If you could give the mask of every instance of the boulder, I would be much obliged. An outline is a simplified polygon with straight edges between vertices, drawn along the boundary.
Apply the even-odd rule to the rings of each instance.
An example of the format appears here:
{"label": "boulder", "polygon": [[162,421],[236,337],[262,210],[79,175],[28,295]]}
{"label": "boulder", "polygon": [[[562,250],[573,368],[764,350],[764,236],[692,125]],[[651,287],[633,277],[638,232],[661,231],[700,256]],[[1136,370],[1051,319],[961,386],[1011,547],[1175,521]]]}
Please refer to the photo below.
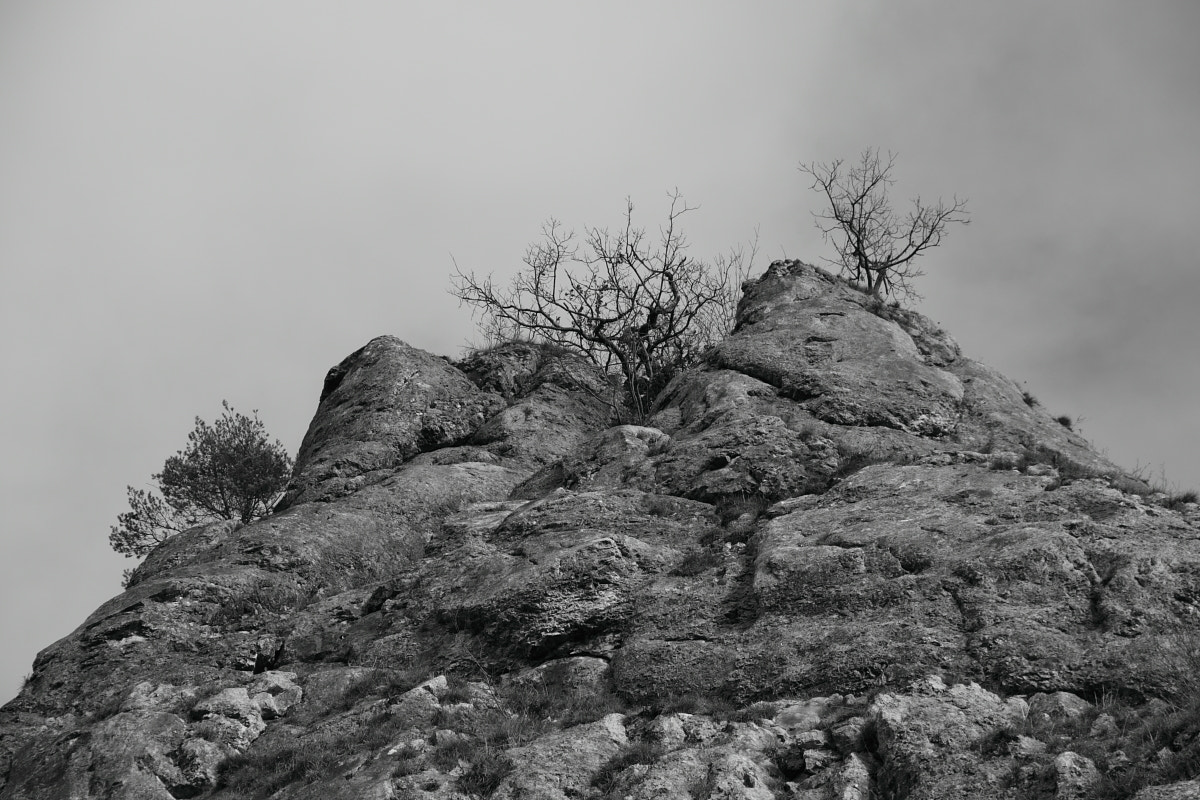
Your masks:
{"label": "boulder", "polygon": [[1030,696],[1029,702],[1030,713],[1046,720],[1059,721],[1067,720],[1071,721],[1079,719],[1092,710],[1092,704],[1072,693],[1060,691],[1051,693],[1037,693]]}
{"label": "boulder", "polygon": [[257,676],[247,688],[247,692],[253,701],[258,705],[260,713],[264,719],[273,719],[286,714],[289,709],[303,699],[303,690],[295,683],[296,673],[277,671],[267,671]]}
{"label": "boulder", "polygon": [[233,687],[222,690],[215,695],[201,701],[194,707],[193,714],[202,717],[196,728],[202,737],[239,751],[245,750],[266,728],[259,703],[252,699],[246,689],[241,687]]}
{"label": "boulder", "polygon": [[601,720],[547,735],[528,745],[509,750],[508,754],[514,765],[513,771],[500,785],[492,797],[496,800],[562,800],[582,796],[589,787],[590,776],[629,743],[621,714],[610,714]]}
{"label": "boulder", "polygon": [[904,694],[883,693],[875,698],[866,714],[875,726],[881,763],[879,779],[885,790],[913,800],[929,798],[1005,797],[1004,789],[982,759],[973,756],[978,743],[992,731],[1021,723],[1028,712],[1027,703],[1016,698],[1005,700],[973,683],[948,686],[938,677],[915,682]]}
{"label": "boulder", "polygon": [[505,403],[498,395],[483,391],[446,360],[414,348],[393,336],[379,336],[329,370],[321,393],[319,405],[298,452],[292,478],[278,510],[314,499],[329,499],[350,494],[369,481],[371,473],[393,469],[420,453],[463,442]]}
{"label": "boulder", "polygon": [[1100,772],[1091,760],[1074,752],[1066,751],[1057,755],[1053,760],[1056,783],[1055,800],[1082,800],[1091,796],[1093,787],[1101,778]]}
{"label": "boulder", "polygon": [[861,297],[829,276],[806,266],[776,262],[748,290],[739,306],[737,334],[714,346],[708,358],[713,366],[744,373],[770,384],[820,420],[838,425],[888,427],[923,435],[943,435],[953,428],[964,393],[961,380],[942,367],[929,363],[913,338],[900,324],[864,309]]}

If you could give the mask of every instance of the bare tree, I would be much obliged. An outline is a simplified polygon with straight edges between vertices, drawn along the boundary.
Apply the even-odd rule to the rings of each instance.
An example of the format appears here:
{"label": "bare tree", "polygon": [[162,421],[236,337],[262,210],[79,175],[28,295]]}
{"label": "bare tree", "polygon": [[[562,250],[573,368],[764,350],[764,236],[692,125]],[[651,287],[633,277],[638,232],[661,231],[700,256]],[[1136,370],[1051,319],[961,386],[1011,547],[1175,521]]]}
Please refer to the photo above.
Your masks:
{"label": "bare tree", "polygon": [[919,196],[914,199],[912,210],[902,216],[892,208],[887,191],[895,183],[891,175],[895,160],[891,152],[884,161],[876,149],[867,148],[862,154],[858,164],[847,168],[843,161],[802,163],[798,169],[814,178],[812,189],[823,192],[828,202],[828,210],[813,215],[826,240],[834,242],[839,259],[825,259],[840,266],[841,273],[864,285],[875,298],[883,294],[919,297],[912,289],[911,280],[923,274],[912,262],[925,251],[940,244],[950,223],[967,224],[966,200],[954,197],[949,205],[939,198],[935,204],[924,203]]}
{"label": "bare tree", "polygon": [[668,217],[655,239],[633,223],[633,203],[627,200],[624,224],[616,233],[604,228],[587,228],[580,242],[553,218],[543,226],[541,239],[528,247],[522,269],[507,288],[495,284],[491,275],[481,278],[456,268],[451,292],[481,312],[484,334],[493,341],[524,337],[555,344],[586,357],[620,380],[623,397],[635,419],[645,418],[655,395],[678,368],[695,362],[703,351],[729,331],[741,284],[746,277],[755,252],[737,248],[711,266],[686,256],[687,242],[679,226],[680,218],[691,210],[677,190],[671,194]]}

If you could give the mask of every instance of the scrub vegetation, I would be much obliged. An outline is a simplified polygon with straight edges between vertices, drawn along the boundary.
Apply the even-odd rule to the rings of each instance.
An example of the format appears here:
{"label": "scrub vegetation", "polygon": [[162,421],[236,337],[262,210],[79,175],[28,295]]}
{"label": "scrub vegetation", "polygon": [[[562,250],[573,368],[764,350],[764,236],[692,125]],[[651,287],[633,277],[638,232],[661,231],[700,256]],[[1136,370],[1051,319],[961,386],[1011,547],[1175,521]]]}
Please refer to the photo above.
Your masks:
{"label": "scrub vegetation", "polygon": [[141,557],[173,535],[196,525],[223,520],[234,520],[245,524],[268,515],[283,492],[292,467],[292,461],[281,443],[270,439],[255,410],[250,417],[237,412],[227,402],[223,402],[224,413],[212,425],[197,417],[185,448],[167,459],[161,472],[152,475],[153,491],[126,487],[130,509],[118,516],[118,524],[111,528],[109,540],[113,550],[129,557]]}

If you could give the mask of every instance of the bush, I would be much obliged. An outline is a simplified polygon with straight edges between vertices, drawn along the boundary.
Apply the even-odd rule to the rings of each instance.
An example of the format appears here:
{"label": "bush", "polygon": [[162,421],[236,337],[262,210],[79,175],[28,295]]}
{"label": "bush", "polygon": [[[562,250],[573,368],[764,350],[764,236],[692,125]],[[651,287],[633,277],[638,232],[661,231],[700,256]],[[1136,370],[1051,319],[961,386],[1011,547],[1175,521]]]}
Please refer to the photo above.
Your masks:
{"label": "bush", "polygon": [[112,526],[109,541],[114,550],[129,557],[142,557],[170,536],[195,525],[222,520],[235,520],[244,524],[267,515],[282,494],[292,467],[291,459],[279,441],[271,442],[255,411],[251,418],[237,412],[223,401],[224,414],[211,425],[197,417],[186,447],[166,460],[161,472],[152,476],[159,494],[127,487],[130,510],[118,516],[118,525]]}

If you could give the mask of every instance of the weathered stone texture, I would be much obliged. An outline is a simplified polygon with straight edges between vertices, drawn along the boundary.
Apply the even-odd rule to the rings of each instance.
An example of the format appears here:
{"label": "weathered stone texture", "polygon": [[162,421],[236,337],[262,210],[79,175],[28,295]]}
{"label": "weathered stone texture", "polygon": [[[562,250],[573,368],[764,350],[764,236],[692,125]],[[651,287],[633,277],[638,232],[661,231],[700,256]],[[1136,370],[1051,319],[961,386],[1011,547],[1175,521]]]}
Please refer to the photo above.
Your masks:
{"label": "weathered stone texture", "polygon": [[331,369],[285,501],[267,520],[202,526],[167,540],[133,574],[129,588],[39,655],[23,693],[0,711],[0,798],[442,798],[796,798],[822,800],[1087,797],[1124,780],[1140,800],[1195,797],[1200,728],[1192,706],[1200,657],[1200,506],[1165,502],[1026,399],[1017,384],[964,356],[949,335],[918,314],[884,304],[801,262],[778,262],[746,288],[736,332],[672,381],[642,424],[618,424],[611,381],[579,358],[537,344],[509,343],[451,362],[381,336]]}

